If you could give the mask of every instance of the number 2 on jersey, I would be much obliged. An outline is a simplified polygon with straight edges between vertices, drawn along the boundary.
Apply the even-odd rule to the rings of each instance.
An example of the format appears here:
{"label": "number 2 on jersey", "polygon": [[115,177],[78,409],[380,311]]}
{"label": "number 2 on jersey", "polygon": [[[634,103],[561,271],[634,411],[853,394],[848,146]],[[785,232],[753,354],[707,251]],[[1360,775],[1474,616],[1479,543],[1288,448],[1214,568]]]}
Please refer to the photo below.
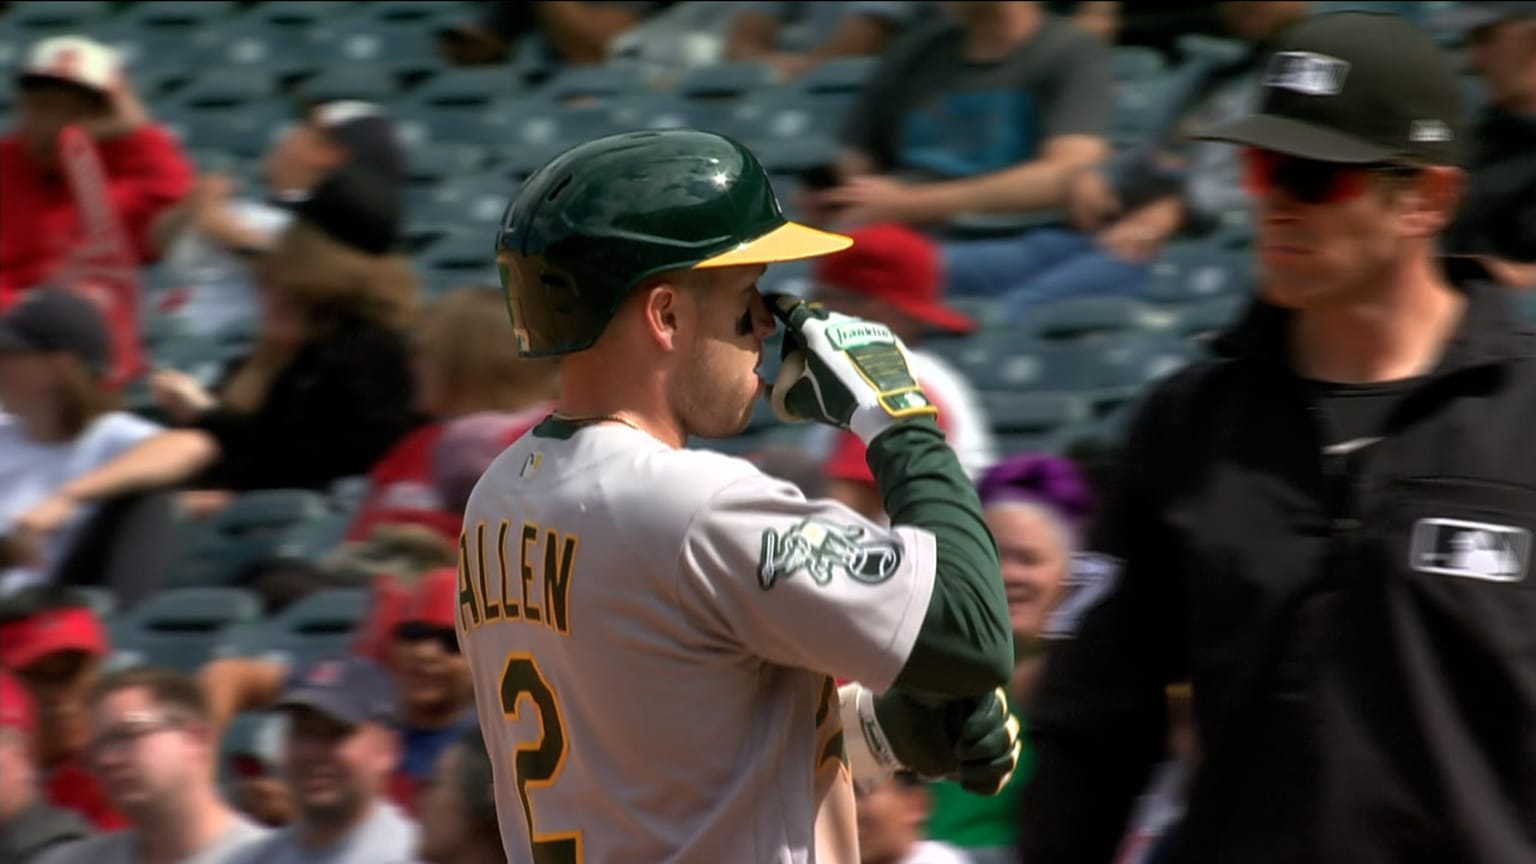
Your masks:
{"label": "number 2 on jersey", "polygon": [[548,835],[539,835],[534,828],[534,816],[528,789],[547,787],[554,783],[562,767],[567,753],[568,743],[556,695],[529,653],[515,652],[508,656],[501,678],[500,691],[504,719],[518,720],[521,700],[526,697],[532,702],[538,714],[540,729],[537,741],[519,745],[515,751],[514,779],[527,826],[533,864],[579,864],[581,857],[581,836],[579,831]]}

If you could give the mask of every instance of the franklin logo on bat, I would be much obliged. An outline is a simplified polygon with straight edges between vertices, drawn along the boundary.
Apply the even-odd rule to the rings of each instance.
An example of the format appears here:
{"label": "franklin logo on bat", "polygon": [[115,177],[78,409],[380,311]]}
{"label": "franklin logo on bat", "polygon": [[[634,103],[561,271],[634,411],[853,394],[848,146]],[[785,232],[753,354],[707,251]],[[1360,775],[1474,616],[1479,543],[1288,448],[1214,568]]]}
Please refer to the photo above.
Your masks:
{"label": "franklin logo on bat", "polygon": [[758,573],[761,587],[765,590],[803,570],[819,585],[827,585],[839,570],[856,581],[868,584],[878,584],[890,578],[900,564],[901,550],[891,541],[865,539],[863,528],[853,525],[841,525],[809,517],[780,534],[770,529],[763,531]]}

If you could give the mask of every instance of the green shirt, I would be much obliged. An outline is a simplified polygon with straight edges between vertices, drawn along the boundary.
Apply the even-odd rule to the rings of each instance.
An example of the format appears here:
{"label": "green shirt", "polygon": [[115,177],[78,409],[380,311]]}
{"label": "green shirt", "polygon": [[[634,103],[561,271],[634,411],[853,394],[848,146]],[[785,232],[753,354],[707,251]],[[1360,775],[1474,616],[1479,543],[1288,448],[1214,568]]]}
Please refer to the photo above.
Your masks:
{"label": "green shirt", "polygon": [[1033,753],[1028,741],[1025,718],[1014,709],[1010,701],[1010,711],[1020,724],[1020,734],[1023,745],[1018,764],[1008,784],[995,796],[983,796],[968,792],[955,783],[944,781],[931,784],[932,808],[927,828],[928,838],[966,849],[998,849],[1011,847],[1017,843],[1023,790],[1033,772]]}

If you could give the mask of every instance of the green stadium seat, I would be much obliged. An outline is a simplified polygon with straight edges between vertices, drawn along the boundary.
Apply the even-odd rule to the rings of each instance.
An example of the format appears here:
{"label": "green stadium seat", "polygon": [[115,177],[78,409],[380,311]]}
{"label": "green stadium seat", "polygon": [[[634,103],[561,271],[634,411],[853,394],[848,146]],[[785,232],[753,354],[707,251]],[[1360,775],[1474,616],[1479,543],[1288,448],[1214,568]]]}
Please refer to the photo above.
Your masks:
{"label": "green stadium seat", "polygon": [[240,589],[227,587],[186,587],[167,590],[148,598],[126,615],[110,620],[109,625],[114,652],[108,664],[113,668],[147,665],[168,667],[190,674],[210,660],[231,653],[240,640],[241,630],[257,621],[260,615],[260,602],[254,594]]}

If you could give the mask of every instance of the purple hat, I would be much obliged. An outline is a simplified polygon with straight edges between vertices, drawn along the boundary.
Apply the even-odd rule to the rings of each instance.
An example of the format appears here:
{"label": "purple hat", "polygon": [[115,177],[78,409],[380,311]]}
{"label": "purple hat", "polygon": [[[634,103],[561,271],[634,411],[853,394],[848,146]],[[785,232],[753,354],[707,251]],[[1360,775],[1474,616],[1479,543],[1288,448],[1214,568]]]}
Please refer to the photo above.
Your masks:
{"label": "purple hat", "polygon": [[1095,513],[1097,503],[1094,493],[1073,463],[1065,458],[1040,454],[1020,454],[1001,461],[986,472],[976,485],[983,508],[1010,501],[1044,505],[1064,518],[1076,530],[1081,532]]}

